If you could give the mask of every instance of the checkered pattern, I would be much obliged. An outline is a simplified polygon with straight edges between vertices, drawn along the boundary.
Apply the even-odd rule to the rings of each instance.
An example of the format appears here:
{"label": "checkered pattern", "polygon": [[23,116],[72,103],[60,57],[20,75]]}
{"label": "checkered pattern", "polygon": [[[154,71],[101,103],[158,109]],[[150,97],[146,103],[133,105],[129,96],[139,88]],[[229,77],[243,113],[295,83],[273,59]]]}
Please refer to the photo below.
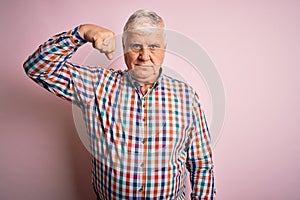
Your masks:
{"label": "checkered pattern", "polygon": [[139,85],[126,71],[117,71],[96,67],[81,66],[73,64],[67,61],[71,56],[85,41],[80,37],[77,26],[74,30],[56,35],[40,46],[36,52],[23,64],[27,75],[47,90],[61,97],[78,105],[82,110],[90,140],[93,180],[94,188],[100,200],[101,199],[184,199],[186,169],[190,170],[190,179],[192,186],[192,199],[214,199],[214,183],[212,157],[212,151],[210,145],[210,138],[206,120],[197,95],[191,87],[184,83],[162,74],[158,80],[146,95],[140,94]]}

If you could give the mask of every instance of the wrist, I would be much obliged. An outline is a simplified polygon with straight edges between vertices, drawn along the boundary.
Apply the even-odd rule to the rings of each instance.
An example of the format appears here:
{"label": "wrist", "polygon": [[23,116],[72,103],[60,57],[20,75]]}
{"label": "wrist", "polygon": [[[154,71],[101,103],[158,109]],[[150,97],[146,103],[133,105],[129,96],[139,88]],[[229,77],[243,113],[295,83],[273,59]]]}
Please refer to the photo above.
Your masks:
{"label": "wrist", "polygon": [[87,25],[85,24],[81,25],[80,24],[78,31],[80,36],[84,39],[87,39],[85,38],[86,28],[87,30]]}

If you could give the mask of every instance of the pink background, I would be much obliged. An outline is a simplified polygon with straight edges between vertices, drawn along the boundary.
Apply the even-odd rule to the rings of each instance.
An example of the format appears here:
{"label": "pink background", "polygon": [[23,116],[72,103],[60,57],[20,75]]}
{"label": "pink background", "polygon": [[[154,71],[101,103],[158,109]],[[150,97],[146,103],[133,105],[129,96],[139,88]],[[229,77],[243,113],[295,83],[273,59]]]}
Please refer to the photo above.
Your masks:
{"label": "pink background", "polygon": [[[46,92],[26,77],[22,68],[22,64],[29,54],[50,36],[83,23],[97,23],[120,34],[125,21],[132,12],[140,8],[156,10],[165,20],[169,29],[175,30],[193,39],[205,49],[215,63],[224,83],[226,98],[226,118],[220,139],[214,150],[215,169],[218,198],[223,200],[242,199],[248,200],[259,199],[300,199],[300,162],[299,155],[300,83],[300,59],[300,1],[295,1],[176,1],[165,0],[160,2],[135,0],[119,1],[105,1],[87,0],[83,1],[59,0],[46,1],[36,0],[19,1],[13,0],[2,0],[0,8],[1,42],[1,59],[0,88],[1,92],[0,133],[0,200],[67,200],[94,199],[90,178],[89,156],[76,133],[70,104]],[[90,45],[83,46],[73,60],[81,63],[91,50]]]}

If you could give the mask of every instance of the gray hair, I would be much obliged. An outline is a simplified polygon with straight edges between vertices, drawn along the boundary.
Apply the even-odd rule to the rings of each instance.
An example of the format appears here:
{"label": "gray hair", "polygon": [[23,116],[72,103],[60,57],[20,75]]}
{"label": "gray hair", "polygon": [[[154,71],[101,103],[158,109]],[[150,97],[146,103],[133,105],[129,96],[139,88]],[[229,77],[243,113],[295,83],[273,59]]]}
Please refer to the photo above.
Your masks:
{"label": "gray hair", "polygon": [[[150,23],[151,26],[163,29],[165,28],[165,25],[163,20],[159,15],[152,11],[144,9],[139,9],[141,10],[138,10],[131,15],[127,21],[123,29],[123,35],[122,40],[123,46],[124,48],[124,40],[125,32],[130,31],[130,29],[132,29],[136,28],[140,25],[144,23]],[[164,34],[165,46],[166,44],[166,33],[164,29]]]}
{"label": "gray hair", "polygon": [[141,23],[146,21],[151,23],[151,25],[159,27],[164,27],[164,22],[162,18],[158,15],[155,12],[143,9],[139,10],[138,10],[131,15],[125,25],[123,31],[125,32],[129,29]]}

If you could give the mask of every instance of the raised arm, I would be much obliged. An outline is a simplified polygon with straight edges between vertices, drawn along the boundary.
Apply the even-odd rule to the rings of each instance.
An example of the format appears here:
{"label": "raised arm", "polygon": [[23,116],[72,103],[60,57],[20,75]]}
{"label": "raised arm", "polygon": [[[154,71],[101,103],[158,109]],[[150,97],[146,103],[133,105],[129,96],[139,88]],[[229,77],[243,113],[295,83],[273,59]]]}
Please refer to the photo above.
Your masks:
{"label": "raised arm", "polygon": [[106,55],[110,59],[112,59],[112,55],[115,48],[114,33],[107,29],[91,24],[86,24],[75,28],[67,32],[64,32],[54,36],[44,43],[25,61],[23,66],[26,73],[30,78],[49,91],[60,97],[69,101],[88,101],[93,95],[93,81],[96,75],[101,74],[101,70],[102,69],[72,64],[69,60],[79,47],[87,42],[91,42],[95,48]]}

